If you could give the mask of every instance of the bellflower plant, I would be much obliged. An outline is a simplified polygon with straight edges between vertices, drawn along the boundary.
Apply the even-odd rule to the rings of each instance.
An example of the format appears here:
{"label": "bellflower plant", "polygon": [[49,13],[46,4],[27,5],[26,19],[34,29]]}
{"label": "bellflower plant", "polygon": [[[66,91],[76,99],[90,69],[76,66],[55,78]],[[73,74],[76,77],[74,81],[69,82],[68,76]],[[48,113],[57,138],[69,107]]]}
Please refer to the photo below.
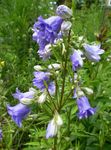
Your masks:
{"label": "bellflower plant", "polygon": [[[104,49],[101,49],[100,45],[89,45],[83,43],[87,43],[82,36],[79,38],[74,38],[77,36],[73,33],[72,16],[72,10],[64,5],[59,5],[56,10],[56,16],[52,16],[47,19],[42,18],[42,16],[39,16],[33,27],[33,40],[36,41],[39,47],[37,52],[42,59],[38,64],[34,66],[35,71],[34,74],[34,78],[32,82],[35,89],[30,88],[28,92],[23,93],[17,88],[15,93],[13,95],[14,98],[19,100],[19,104],[13,106],[7,105],[7,110],[13,121],[20,127],[22,127],[22,120],[28,116],[29,118],[34,115],[27,115],[30,113],[31,107],[38,108],[38,113],[36,114],[38,117],[37,123],[42,124],[42,128],[40,130],[47,126],[46,133],[46,139],[52,138],[53,142],[49,143],[48,147],[44,149],[55,149],[53,150],[62,149],[72,149],[67,146],[65,148],[60,145],[65,141],[68,141],[70,146],[74,143],[69,139],[78,133],[72,135],[75,131],[79,133],[80,128],[78,126],[80,120],[75,120],[76,116],[80,119],[86,119],[90,116],[96,114],[96,107],[94,103],[94,108],[90,106],[90,99],[90,95],[95,93],[91,84],[93,82],[87,82],[92,80],[93,71],[91,63],[87,63],[87,58],[92,61],[97,62],[101,61],[100,55],[104,53]],[[74,147],[76,150],[75,145],[79,145],[74,140],[75,144]],[[89,95],[89,99],[88,101],[87,94]],[[84,126],[81,121],[80,125]],[[77,114],[77,106],[79,111]],[[43,134],[40,138],[45,136]],[[39,128],[38,124],[35,125]],[[45,59],[46,61],[42,63]],[[44,64],[43,66],[39,64]],[[88,88],[91,87],[92,89]],[[93,78],[94,81],[94,75]],[[79,128],[79,130],[76,129]]]}

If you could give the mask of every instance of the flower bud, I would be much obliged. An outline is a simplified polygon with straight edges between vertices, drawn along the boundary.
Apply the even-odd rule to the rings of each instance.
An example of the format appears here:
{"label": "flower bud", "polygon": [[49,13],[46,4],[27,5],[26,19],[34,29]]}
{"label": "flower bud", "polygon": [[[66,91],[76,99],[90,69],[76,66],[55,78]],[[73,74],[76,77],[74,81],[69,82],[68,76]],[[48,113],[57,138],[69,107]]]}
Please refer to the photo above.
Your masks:
{"label": "flower bud", "polygon": [[39,97],[37,102],[40,103],[44,103],[46,99],[47,95],[46,91],[45,93],[44,91]]}
{"label": "flower bud", "polygon": [[61,65],[60,67],[60,64],[54,63],[56,64],[52,64],[48,66],[48,69],[53,69],[57,70],[60,69]]}
{"label": "flower bud", "polygon": [[63,124],[63,120],[62,119],[58,113],[59,112],[56,112],[54,118],[55,121],[58,126],[61,126]]}
{"label": "flower bud", "polygon": [[81,88],[85,91],[83,92],[87,92],[85,93],[89,95],[93,94],[93,90],[92,89],[87,87],[85,87]]}
{"label": "flower bud", "polygon": [[62,5],[58,6],[56,10],[56,14],[64,19],[70,18],[72,15],[72,10],[66,6],[65,5]]}
{"label": "flower bud", "polygon": [[40,71],[44,69],[39,65],[35,65],[37,66],[34,66],[34,68],[36,71]]}
{"label": "flower bud", "polygon": [[62,26],[61,24],[61,29],[62,33],[67,33],[70,29],[72,25],[73,24],[69,21],[63,21]]}
{"label": "flower bud", "polygon": [[33,99],[27,98],[22,98],[21,100],[20,98],[20,103],[24,104],[25,105],[29,105],[33,103],[35,101]]}

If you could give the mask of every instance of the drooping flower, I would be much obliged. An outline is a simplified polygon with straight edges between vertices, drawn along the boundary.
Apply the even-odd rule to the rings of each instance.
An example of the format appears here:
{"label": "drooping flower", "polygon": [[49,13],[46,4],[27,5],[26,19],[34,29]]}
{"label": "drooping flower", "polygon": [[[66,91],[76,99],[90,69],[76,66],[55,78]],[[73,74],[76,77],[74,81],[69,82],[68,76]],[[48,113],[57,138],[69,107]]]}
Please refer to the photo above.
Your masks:
{"label": "drooping flower", "polygon": [[50,74],[51,73],[47,72],[37,71],[39,72],[34,72],[35,79],[34,77],[33,82],[34,86],[35,86],[41,90],[42,92],[45,88],[45,84],[44,83],[45,81],[48,85]]}
{"label": "drooping flower", "polygon": [[7,105],[7,109],[8,113],[11,117],[14,122],[20,127],[22,126],[22,121],[25,117],[26,118],[30,111],[30,108],[23,104],[20,103],[18,104],[17,105],[12,107],[9,105]]}
{"label": "drooping flower", "polygon": [[64,19],[70,18],[72,15],[72,10],[68,7],[64,5],[59,5],[56,10],[56,14]]}
{"label": "drooping flower", "polygon": [[0,128],[0,141],[1,141],[3,137],[2,130]]}
{"label": "drooping flower", "polygon": [[77,99],[77,103],[79,111],[78,115],[79,119],[86,118],[87,118],[95,113],[96,109],[97,108],[92,108],[90,105],[88,100],[86,96],[83,96]]}
{"label": "drooping flower", "polygon": [[57,134],[58,130],[58,129],[63,123],[62,119],[58,113],[56,111],[56,114],[55,114],[53,119],[49,122],[46,133],[46,137],[47,139],[53,137]]}
{"label": "drooping flower", "polygon": [[23,98],[27,98],[32,99],[33,98],[35,93],[35,89],[33,88],[29,88],[29,91],[24,93],[22,92],[17,88],[16,89],[16,93],[12,94],[14,98],[19,100],[19,101]]}
{"label": "drooping flower", "polygon": [[104,50],[99,47],[101,47],[100,43],[99,45],[93,45],[85,44],[84,46],[86,57],[90,60],[94,62],[98,62],[101,58],[100,55],[104,53]]}
{"label": "drooping flower", "polygon": [[81,56],[82,54],[80,50],[74,50],[74,52],[71,56],[70,58],[72,62],[72,66],[74,71],[75,71],[79,68],[83,66],[83,61]]}
{"label": "drooping flower", "polygon": [[63,19],[61,17],[57,16],[53,16],[48,18],[49,19],[44,19],[40,16],[39,18],[38,16],[38,22],[35,23],[33,27],[33,32],[34,30],[33,36],[33,40],[36,41],[39,45],[39,53],[41,49],[43,51],[46,45],[49,44],[53,44],[55,39],[59,38],[58,37],[58,34],[60,30],[62,22],[63,22]]}

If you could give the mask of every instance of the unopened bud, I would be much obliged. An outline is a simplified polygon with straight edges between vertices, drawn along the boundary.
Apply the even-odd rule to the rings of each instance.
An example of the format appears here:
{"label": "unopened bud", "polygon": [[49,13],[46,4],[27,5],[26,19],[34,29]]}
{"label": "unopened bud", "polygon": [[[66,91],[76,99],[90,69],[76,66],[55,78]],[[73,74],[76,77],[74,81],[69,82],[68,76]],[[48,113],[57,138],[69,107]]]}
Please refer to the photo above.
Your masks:
{"label": "unopened bud", "polygon": [[40,71],[44,69],[39,65],[35,65],[37,66],[34,66],[34,68],[36,71]]}
{"label": "unopened bud", "polygon": [[73,24],[69,21],[63,21],[62,26],[61,24],[61,29],[62,33],[65,33],[70,30],[70,29],[72,25]]}
{"label": "unopened bud", "polygon": [[46,92],[43,92],[39,97],[37,102],[40,103],[44,103],[46,99],[47,95]]}
{"label": "unopened bud", "polygon": [[33,99],[27,98],[23,98],[19,100],[21,101],[20,102],[25,105],[29,105],[33,103],[35,101]]}
{"label": "unopened bud", "polygon": [[48,66],[48,69],[53,69],[57,70],[60,69],[61,65],[60,67],[60,64],[55,64],[57,63],[53,64],[52,64]]}
{"label": "unopened bud", "polygon": [[70,18],[72,15],[72,10],[66,6],[65,5],[62,5],[58,6],[56,10],[56,14],[64,19]]}
{"label": "unopened bud", "polygon": [[93,90],[92,89],[87,87],[85,87],[81,88],[85,91],[83,92],[87,92],[85,93],[89,95],[93,94]]}

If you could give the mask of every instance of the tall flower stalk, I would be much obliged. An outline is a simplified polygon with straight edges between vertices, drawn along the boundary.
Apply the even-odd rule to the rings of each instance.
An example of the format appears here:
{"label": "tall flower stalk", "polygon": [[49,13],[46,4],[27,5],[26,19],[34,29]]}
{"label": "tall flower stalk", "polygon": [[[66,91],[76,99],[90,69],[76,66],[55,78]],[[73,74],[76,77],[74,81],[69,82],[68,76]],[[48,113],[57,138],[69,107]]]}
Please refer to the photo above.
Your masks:
{"label": "tall flower stalk", "polygon": [[[74,46],[74,34],[72,28],[72,10],[66,6],[61,5],[56,8],[56,16],[52,16],[46,19],[45,20],[42,16],[38,17],[38,21],[36,21],[33,27],[33,34],[32,36],[34,41],[38,44],[39,48],[37,52],[40,57],[45,64],[43,67],[39,65],[34,66],[35,71],[34,74],[34,78],[32,81],[34,88],[30,88],[29,91],[24,93],[19,91],[17,87],[16,91],[13,95],[14,98],[19,100],[19,104],[12,107],[8,105],[7,106],[8,113],[11,117],[14,122],[20,127],[22,127],[22,120],[29,116],[31,112],[31,108],[33,105],[39,105],[41,109],[41,112],[45,112],[49,119],[45,124],[47,123],[46,135],[46,139],[54,138],[53,150],[57,150],[57,143],[59,138],[58,134],[62,125],[64,128],[64,121],[67,122],[67,133],[70,137],[70,127],[73,105],[77,106],[78,110],[75,112],[76,116],[80,119],[88,118],[90,116],[95,114],[97,110],[96,107],[91,107],[87,93],[93,94],[93,91],[87,87],[83,87],[82,81],[84,80],[79,72],[84,66],[87,60],[97,64],[101,59],[100,55],[104,53],[104,50],[101,49],[101,45],[89,44],[85,42],[81,43],[81,39],[79,37],[77,41],[80,41],[78,49]],[[73,103],[70,107],[70,101],[73,101]],[[51,56],[53,58],[51,61]],[[64,119],[66,116],[66,120]]]}

